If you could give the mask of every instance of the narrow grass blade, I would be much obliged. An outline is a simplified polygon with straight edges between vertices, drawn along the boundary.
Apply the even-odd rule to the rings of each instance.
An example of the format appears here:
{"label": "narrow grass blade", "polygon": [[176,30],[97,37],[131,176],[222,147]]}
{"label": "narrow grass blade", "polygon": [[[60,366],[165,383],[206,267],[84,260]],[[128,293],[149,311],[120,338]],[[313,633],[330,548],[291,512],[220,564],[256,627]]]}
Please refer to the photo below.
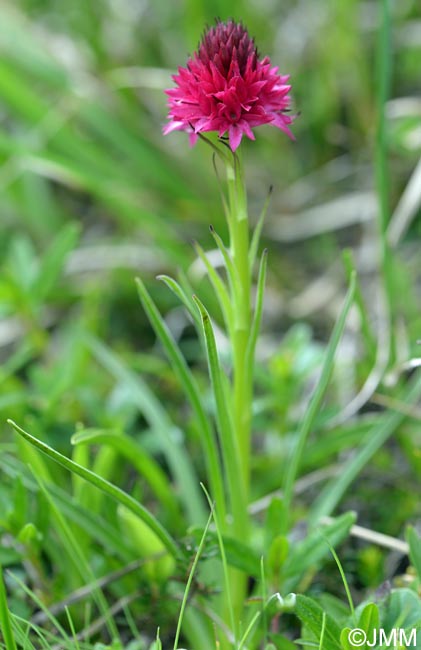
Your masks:
{"label": "narrow grass blade", "polygon": [[322,628],[324,639],[323,646],[323,650],[341,650],[340,641],[341,627],[332,617],[325,613],[321,606],[313,599],[298,593],[296,600],[294,611],[302,622],[311,632],[318,641],[320,639]]}
{"label": "narrow grass blade", "polygon": [[79,233],[79,227],[75,224],[71,223],[59,233],[42,258],[42,262],[38,274],[31,292],[32,297],[39,303],[43,301],[48,295],[55,284],[63,268],[66,256],[75,247]]}
{"label": "narrow grass blade", "polygon": [[329,549],[332,549],[349,536],[350,531],[355,522],[357,516],[352,512],[348,512],[343,514],[327,525],[320,529],[319,528],[311,530],[306,538],[302,541],[294,545],[291,549],[284,568],[282,572],[283,579],[288,581],[286,587],[288,591],[295,589],[298,581],[306,571],[313,567],[318,566],[323,559],[329,554]]}
{"label": "narrow grass blade", "polygon": [[217,297],[224,319],[227,330],[231,332],[233,319],[232,306],[229,294],[225,285],[215,269],[209,261],[201,246],[196,241],[195,246],[196,252],[206,268],[208,275]]}
{"label": "narrow grass blade", "polygon": [[235,523],[239,527],[237,531],[241,537],[247,526],[247,516],[245,498],[245,488],[242,476],[239,447],[236,439],[229,408],[222,370],[220,365],[213,328],[208,312],[196,295],[194,300],[198,307],[201,317],[206,344],[208,367],[215,401],[219,438],[223,456],[225,471],[227,476],[231,502]]}
{"label": "narrow grass blade", "polygon": [[[69,637],[67,633],[56,616],[51,613],[51,608],[46,605],[36,592],[29,587],[24,580],[14,573],[10,572],[11,578],[27,596],[29,600],[33,602],[38,610],[43,613],[45,620],[51,624],[49,627],[60,634],[60,647],[67,648],[71,649],[72,645],[66,646],[69,641]],[[44,631],[45,639],[41,633],[40,627],[31,621],[24,621],[16,615],[16,620],[26,624],[27,629],[26,634],[22,634],[22,630],[15,635],[17,639],[24,648],[28,640],[27,636],[27,632],[31,629],[38,635],[43,642],[43,647],[47,650],[51,650],[52,644],[47,643],[46,639],[53,641],[58,641],[58,637],[50,632],[44,625]]]}
{"label": "narrow grass blade", "polygon": [[335,550],[329,540],[325,537],[325,541],[329,548],[332,555],[333,556],[339,571],[343,583],[347,598],[352,618],[355,625],[356,625],[355,614],[355,609],[351,593],[347,579],[343,568],[339,558]]}
{"label": "narrow grass blade", "polygon": [[[116,555],[124,562],[129,562],[132,558],[132,552],[130,548],[117,532],[115,528],[102,517],[75,502],[71,495],[53,483],[47,482],[43,479],[49,491],[65,517],[85,531],[89,536],[104,548],[105,552]],[[0,467],[2,472],[13,479],[21,477],[26,490],[37,494],[39,489],[33,478],[27,475],[27,466],[6,454],[0,454]],[[37,470],[31,466],[35,475]]]}
{"label": "narrow grass blade", "polygon": [[[373,332],[366,306],[365,306],[360,283],[357,278],[356,282],[355,297],[355,303],[360,317],[361,325],[361,332],[364,340],[367,353],[371,361],[374,361],[375,356],[374,352],[377,346],[377,342],[375,334]],[[355,265],[351,249],[346,249],[343,253],[342,258],[349,283],[352,275],[355,271]]]}
{"label": "narrow grass blade", "polygon": [[209,482],[211,487],[212,494],[224,519],[226,510],[222,472],[217,446],[212,429],[212,425],[204,409],[197,384],[180,350],[141,280],[137,278],[137,287],[142,305],[157,336],[160,340],[189,401],[197,420],[206,463]]}
{"label": "narrow grass blade", "polygon": [[421,536],[417,532],[413,526],[408,526],[406,533],[406,539],[409,545],[409,553],[411,562],[416,571],[419,580],[421,581]]}
{"label": "narrow grass blade", "polygon": [[133,372],[111,350],[97,339],[87,335],[86,340],[97,359],[110,373],[115,379],[126,387],[136,405],[144,416],[159,441],[169,467],[177,485],[181,499],[190,523],[195,524],[206,520],[206,513],[202,496],[200,490],[200,482],[197,477],[194,466],[182,441],[168,415],[160,402],[143,379]]}
{"label": "narrow grass blade", "polygon": [[297,443],[293,451],[292,457],[287,467],[286,477],[284,489],[284,499],[287,513],[290,507],[292,499],[294,485],[297,475],[307,440],[317,414],[319,410],[329,382],[333,369],[335,353],[344,329],[347,317],[354,300],[356,277],[354,272],[351,278],[350,286],[340,315],[336,323],[329,342],[320,378],[305,415],[303,422],[299,431]]}
{"label": "narrow grass blade", "polygon": [[235,640],[237,637],[237,626],[235,621],[234,612],[231,594],[232,585],[230,581],[230,574],[228,568],[228,563],[225,550],[225,546],[221,530],[222,528],[219,513],[217,513],[214,505],[209,494],[204,486],[202,484],[202,489],[203,489],[207,498],[209,506],[211,510],[211,516],[214,520],[217,538],[221,556],[225,586],[225,600],[229,614],[229,618],[231,623],[231,627]]}
{"label": "narrow grass blade", "polygon": [[229,252],[227,249],[218,233],[215,230],[213,226],[210,226],[210,231],[221,254],[224,260],[229,282],[232,296],[234,296],[235,292],[234,288],[239,284],[238,272],[234,264]]}
{"label": "narrow grass blade", "polygon": [[140,517],[153,531],[163,543],[166,549],[175,557],[180,559],[180,551],[176,543],[155,517],[143,506],[132,497],[116,486],[103,479],[89,470],[75,463],[60,453],[28,433],[11,420],[7,421],[20,436],[47,456],[70,471],[82,477],[90,483],[107,494],[111,498],[118,503],[120,503]]}
{"label": "narrow grass blade", "polygon": [[260,329],[263,307],[263,303],[266,277],[267,263],[267,249],[265,249],[262,254],[259,271],[257,286],[256,302],[253,320],[246,353],[246,366],[250,375],[252,375],[254,362],[255,349]]}
{"label": "narrow grass blade", "polygon": [[179,515],[179,505],[172,491],[168,480],[164,472],[155,460],[133,440],[123,433],[119,433],[102,430],[90,429],[80,431],[72,436],[71,442],[74,445],[104,444],[109,445],[127,459],[136,469],[140,475],[144,477],[159,500],[165,508],[176,517]]}
{"label": "narrow grass blade", "polygon": [[62,513],[57,506],[47,488],[41,479],[35,476],[38,483],[48,505],[54,522],[54,527],[58,534],[63,548],[74,568],[75,573],[84,581],[87,575],[95,585],[92,590],[92,595],[93,599],[106,622],[109,633],[113,639],[118,639],[118,631],[114,619],[109,616],[109,607],[106,599],[101,589],[95,583],[96,577],[91,568],[80,543],[71,529]]}
{"label": "narrow grass blade", "polygon": [[12,627],[11,618],[8,606],[5,587],[3,579],[3,574],[0,567],[0,627],[5,645],[6,650],[17,650],[15,638]]}
{"label": "narrow grass blade", "polygon": [[201,322],[196,309],[194,308],[194,304],[188,297],[186,293],[177,281],[170,277],[164,274],[162,274],[157,276],[157,279],[165,283],[170,290],[175,294],[180,301],[186,308],[196,325],[197,331],[200,332],[201,330]]}
{"label": "narrow grass blade", "polygon": [[[375,172],[377,195],[379,207],[378,214],[378,232],[380,255],[381,278],[387,298],[388,308],[392,316],[394,311],[396,284],[395,273],[396,269],[394,256],[387,239],[387,232],[390,216],[390,193],[391,182],[388,164],[388,140],[386,106],[390,93],[392,75],[391,0],[382,0],[378,3],[379,21],[380,26],[377,37],[376,72],[377,86],[376,90],[377,110],[377,125],[375,143]],[[391,355],[391,362],[395,362],[395,334],[392,322],[387,352],[388,359]]]}
{"label": "narrow grass blade", "polygon": [[182,623],[192,582],[205,542],[207,533],[212,519],[213,514],[211,511],[203,532],[202,537],[189,573],[180,609],[174,642],[174,650],[178,650],[178,643],[180,635]]}
{"label": "narrow grass blade", "polygon": [[[388,412],[373,429],[367,440],[359,449],[356,454],[344,468],[339,476],[328,482],[313,505],[310,515],[310,522],[315,523],[323,516],[330,515],[347,490],[367,463],[395,431],[405,418],[405,414],[398,412]],[[401,398],[402,402],[409,405],[415,403],[421,394],[421,374],[417,374],[406,394]]]}
{"label": "narrow grass blade", "polygon": [[242,650],[244,647],[248,637],[249,637],[253,629],[262,615],[262,611],[257,611],[254,615],[247,627],[244,633],[242,638],[240,640],[238,646],[238,650]]}
{"label": "narrow grass blade", "polygon": [[268,193],[258,220],[253,233],[250,245],[249,252],[249,267],[252,271],[253,269],[256,258],[262,230],[267,211],[270,201],[272,193],[273,187],[271,186]]}

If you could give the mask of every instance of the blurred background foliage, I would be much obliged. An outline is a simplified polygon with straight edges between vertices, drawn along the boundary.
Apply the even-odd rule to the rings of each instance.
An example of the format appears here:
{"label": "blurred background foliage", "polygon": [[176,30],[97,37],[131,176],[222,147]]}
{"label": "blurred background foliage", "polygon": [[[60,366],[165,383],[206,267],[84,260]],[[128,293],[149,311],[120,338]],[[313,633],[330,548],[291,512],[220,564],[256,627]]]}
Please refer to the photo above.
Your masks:
{"label": "blurred background foliage", "polygon": [[[78,426],[128,432],[167,471],[169,462],[155,433],[156,423],[165,421],[173,435],[186,442],[200,477],[203,462],[195,456],[198,438],[181,392],[139,305],[133,279],[138,274],[145,281],[206,392],[208,384],[199,346],[186,314],[165,286],[155,280],[156,273],[178,274],[184,284],[199,292],[219,321],[215,304],[191,244],[196,238],[207,249],[212,247],[209,224],[226,236],[218,186],[209,150],[202,142],[190,150],[185,134],[162,135],[170,76],[196,46],[205,25],[220,17],[241,19],[255,37],[259,50],[292,79],[296,142],[271,127],[258,129],[256,143],[244,143],[252,222],[256,219],[271,185],[274,189],[263,238],[270,251],[263,333],[259,348],[255,412],[256,443],[254,499],[280,486],[280,473],[321,364],[323,349],[347,288],[341,250],[351,246],[359,275],[367,330],[360,336],[361,321],[355,311],[344,338],[329,399],[309,446],[303,473],[344,461],[368,434],[401,385],[403,364],[416,357],[421,333],[419,248],[421,120],[420,72],[421,54],[421,6],[417,0],[393,1],[390,99],[386,105],[390,211],[389,239],[395,250],[393,307],[394,365],[381,367],[376,386],[381,394],[364,406],[358,420],[345,420],[324,432],[323,420],[339,413],[360,389],[376,361],[383,320],[379,297],[383,283],[378,252],[378,214],[374,159],[378,115],[376,53],[380,16],[376,0],[232,0],[188,0],[170,3],[162,0],[2,0],[0,26],[0,404],[2,452],[2,527],[13,538],[30,519],[47,538],[48,524],[39,503],[29,500],[23,517],[17,474],[36,487],[22,464],[35,461],[23,444],[19,447],[4,423],[9,416],[67,455],[71,453],[70,438]],[[393,443],[378,452],[342,508],[358,510],[363,523],[399,537],[406,522],[417,522],[421,514],[415,488],[420,475],[420,413],[416,411],[400,428]],[[84,460],[150,503],[165,523],[177,529],[177,522],[117,456],[103,448]],[[392,573],[379,549],[351,543],[350,564],[358,586],[373,586]],[[127,371],[143,378],[142,390],[156,394],[156,408],[167,413],[152,426],[127,383]],[[71,478],[47,462],[38,469],[61,489]],[[70,584],[56,576],[56,596]],[[16,556],[6,547],[2,562],[16,562]],[[37,539],[30,539],[32,557],[37,557]],[[58,555],[51,540],[47,548],[52,558]],[[129,543],[120,553],[130,559]],[[225,341],[221,331],[219,344],[223,354]],[[296,515],[306,512],[305,499]],[[96,555],[97,567],[107,561]]]}

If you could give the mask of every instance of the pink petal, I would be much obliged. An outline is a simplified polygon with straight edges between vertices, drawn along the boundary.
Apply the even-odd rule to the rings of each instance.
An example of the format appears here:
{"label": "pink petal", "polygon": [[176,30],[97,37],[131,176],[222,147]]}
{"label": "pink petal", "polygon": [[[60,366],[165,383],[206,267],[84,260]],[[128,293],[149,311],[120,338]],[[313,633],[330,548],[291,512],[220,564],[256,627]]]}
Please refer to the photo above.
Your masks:
{"label": "pink petal", "polygon": [[243,134],[241,129],[238,125],[234,124],[229,127],[229,141],[230,147],[233,152],[237,149],[241,142]]}
{"label": "pink petal", "polygon": [[193,147],[196,143],[198,139],[198,137],[197,133],[193,132],[189,133],[189,143],[190,147]]}

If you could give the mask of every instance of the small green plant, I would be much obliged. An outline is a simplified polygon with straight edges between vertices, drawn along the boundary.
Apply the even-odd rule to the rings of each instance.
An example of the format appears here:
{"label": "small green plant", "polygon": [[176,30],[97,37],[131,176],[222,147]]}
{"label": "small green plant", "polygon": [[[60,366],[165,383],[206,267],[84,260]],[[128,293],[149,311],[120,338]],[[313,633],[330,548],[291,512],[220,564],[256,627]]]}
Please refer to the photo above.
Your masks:
{"label": "small green plant", "polygon": [[[312,115],[295,122],[290,109],[290,81],[260,55],[243,24],[230,20],[210,26],[186,68],[180,68],[169,95],[169,120],[164,132],[185,131],[196,148],[190,153],[165,153],[147,100],[139,126],[139,98],[130,90],[135,70],[106,70],[107,46],[103,48],[95,19],[90,26],[91,59],[98,67],[97,85],[85,97],[60,65],[47,65],[32,41],[12,47],[0,65],[0,90],[7,106],[26,122],[17,144],[0,137],[0,154],[7,157],[0,179],[8,200],[22,216],[27,233],[4,230],[0,309],[17,344],[0,371],[0,407],[16,435],[1,442],[2,500],[0,561],[5,581],[0,582],[1,649],[160,650],[292,650],[305,645],[323,650],[352,650],[352,642],[398,628],[407,632],[420,626],[420,539],[415,527],[407,527],[407,543],[356,526],[356,510],[395,536],[419,510],[413,478],[419,468],[417,410],[421,381],[417,372],[407,380],[405,373],[417,365],[403,359],[404,340],[419,337],[419,315],[404,297],[412,278],[393,248],[402,233],[402,217],[389,226],[388,134],[386,108],[390,78],[391,8],[386,0],[381,5],[375,109],[368,100],[372,89],[360,68],[353,79],[363,119],[350,118],[356,141],[375,129],[367,117],[376,114],[375,171],[380,208],[375,239],[380,251],[377,279],[382,300],[378,338],[351,253],[343,255],[348,291],[336,311],[336,324],[319,322],[328,344],[317,343],[309,325],[295,322],[280,342],[279,327],[263,363],[257,358],[267,277],[278,272],[271,249],[262,243],[270,192],[253,229],[246,181],[247,169],[256,198],[256,159],[265,148],[243,146],[242,139],[255,140],[254,128],[270,124],[289,134],[312,120],[310,141],[321,142],[313,158],[325,162],[326,133],[342,111],[344,96],[331,100],[343,52],[362,59],[351,24],[360,3],[337,3],[326,39],[336,54],[316,63],[331,92],[320,92],[319,70],[311,85]],[[206,207],[213,252],[196,241],[193,249],[206,281],[186,272],[188,247],[175,236],[178,226],[168,218],[169,206],[176,206],[187,227],[200,199]],[[67,222],[71,194],[73,213],[86,204],[94,205],[85,222],[106,221],[116,243],[99,249],[81,240],[82,227]],[[391,585],[367,594],[387,573],[382,545],[409,556],[411,567]],[[358,317],[361,334],[354,359],[338,354],[350,315]],[[136,223],[147,243],[138,251],[117,241],[134,234]],[[69,93],[51,107],[35,87]],[[402,454],[413,473],[395,472],[393,455]],[[376,544],[374,553],[362,553],[354,537]],[[308,247],[309,260],[321,264],[317,243]],[[219,187],[224,219],[217,215],[214,187]],[[49,181],[50,177],[66,188],[66,202]],[[129,280],[140,265],[136,288],[143,310]],[[199,223],[194,234],[202,243],[207,224]],[[148,284],[148,273],[165,271],[156,283]],[[4,23],[19,31],[12,11]],[[285,165],[285,176],[306,170],[302,160],[294,173]],[[302,103],[304,82],[293,79]],[[160,71],[150,69],[150,84],[156,84]],[[208,172],[209,159],[213,156],[216,182]],[[342,544],[344,559],[341,563],[334,549]],[[353,398],[345,376],[353,374]],[[92,71],[88,67],[80,77],[88,82]],[[203,19],[199,10],[189,29]],[[323,239],[327,252],[338,247]],[[379,409],[367,408],[371,397]],[[182,267],[178,276],[167,268]]]}

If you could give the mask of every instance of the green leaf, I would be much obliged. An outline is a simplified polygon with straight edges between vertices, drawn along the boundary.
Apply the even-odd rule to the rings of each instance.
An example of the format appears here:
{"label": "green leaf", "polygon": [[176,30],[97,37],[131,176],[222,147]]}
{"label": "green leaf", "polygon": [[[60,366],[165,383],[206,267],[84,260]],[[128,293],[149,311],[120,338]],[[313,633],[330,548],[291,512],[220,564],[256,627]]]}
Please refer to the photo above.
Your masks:
{"label": "green leaf", "polygon": [[[109,555],[115,555],[125,562],[130,561],[133,556],[131,550],[113,526],[94,511],[88,510],[75,500],[65,491],[50,481],[44,479],[46,486],[66,518],[81,528],[94,540],[103,547]],[[22,464],[15,458],[2,453],[0,457],[0,466],[3,473],[15,480],[20,476],[26,489],[34,493],[38,492],[39,488],[32,477],[28,475],[27,466]],[[34,455],[38,455],[35,449],[33,449]],[[31,464],[32,469],[36,472]]]}
{"label": "green leaf", "polygon": [[267,249],[265,249],[262,254],[259,270],[257,288],[255,311],[246,352],[246,362],[249,374],[252,374],[254,359],[256,345],[260,329],[263,307],[263,303],[265,286],[267,265]]}
{"label": "green leaf", "polygon": [[35,438],[9,419],[8,422],[15,430],[20,435],[28,442],[47,456],[70,471],[82,477],[90,483],[107,494],[111,498],[117,502],[125,506],[142,519],[155,533],[170,553],[175,557],[180,557],[180,552],[176,543],[155,517],[143,506],[132,497],[116,486],[103,479],[89,470],[75,463],[41,441]]}
{"label": "green leaf", "polygon": [[340,636],[340,647],[344,650],[355,650],[355,644],[351,643],[350,636],[354,628],[347,627],[342,629]]}
{"label": "green leaf", "polygon": [[116,450],[130,462],[136,469],[140,475],[144,477],[157,497],[165,508],[175,517],[179,516],[179,508],[177,500],[171,489],[167,478],[164,472],[158,464],[140,445],[123,433],[96,429],[89,429],[85,430],[81,430],[72,436],[71,441],[73,445],[85,445],[102,443],[110,446]]}
{"label": "green leaf", "polygon": [[[261,574],[261,563],[260,556],[249,546],[239,540],[233,538],[226,535],[222,535],[222,540],[228,564],[246,573],[247,575],[252,576],[258,579]],[[216,543],[218,542],[216,533],[212,532],[209,535],[209,539],[214,541]]]}
{"label": "green leaf", "polygon": [[[350,512],[342,515],[329,524],[312,531],[303,541],[296,544],[291,548],[290,553],[284,568],[283,574],[284,578],[294,578],[294,583],[302,576],[305,571],[312,567],[316,567],[323,558],[330,555],[330,551],[329,544],[333,547],[337,546],[340,542],[348,536],[351,526],[355,523],[356,517],[355,513]],[[288,589],[292,588],[288,582]]]}
{"label": "green leaf", "polygon": [[71,250],[75,247],[78,237],[80,229],[79,225],[71,223],[60,232],[54,240],[45,254],[43,255],[37,276],[33,284],[31,292],[32,296],[36,303],[40,303],[47,298],[50,292],[53,288],[61,272],[62,272],[66,257]]}
{"label": "green leaf", "polygon": [[358,623],[357,627],[363,630],[366,634],[369,640],[375,638],[375,630],[379,630],[380,622],[379,610],[377,605],[373,603],[368,603],[364,608],[361,613]]}
{"label": "green leaf", "polygon": [[269,635],[269,638],[274,641],[264,646],[264,650],[298,650],[298,646],[289,639],[281,634],[276,634],[274,633]]}
{"label": "green leaf", "polygon": [[61,510],[57,506],[52,496],[43,482],[39,477],[35,476],[43,495],[49,506],[50,511],[54,521],[54,528],[60,539],[62,547],[67,555],[70,562],[73,567],[71,574],[72,578],[77,574],[84,581],[88,575],[90,580],[94,583],[92,594],[100,612],[104,617],[105,623],[112,638],[118,636],[116,624],[113,618],[108,615],[108,605],[104,595],[100,587],[95,584],[96,576],[90,564],[75,532],[69,525]]}
{"label": "green leaf", "polygon": [[231,295],[235,295],[234,287],[236,287],[239,282],[238,271],[235,266],[229,252],[223,242],[219,235],[211,225],[210,230],[212,235],[219,250],[224,260],[230,287],[231,291]]}
{"label": "green leaf", "polygon": [[186,293],[183,289],[178,282],[169,276],[162,274],[157,276],[157,279],[165,283],[168,288],[174,293],[180,301],[186,308],[193,320],[196,325],[197,331],[201,333],[201,321],[193,301],[189,299]]}
{"label": "green leaf", "polygon": [[199,388],[179,348],[141,280],[137,278],[137,284],[140,300],[152,326],[157,336],[160,340],[189,401],[197,420],[203,450],[213,499],[215,500],[220,516],[224,520],[226,511],[222,471],[218,455],[218,451],[211,424],[203,406]]}
{"label": "green leaf", "polygon": [[285,517],[285,508],[283,500],[278,497],[273,497],[271,500],[266,512],[265,527],[265,546],[269,545],[275,537],[277,537],[282,529]]}
{"label": "green leaf", "polygon": [[292,500],[294,484],[304,451],[307,440],[315,420],[320,408],[332,374],[334,363],[335,353],[345,327],[346,320],[354,299],[356,277],[354,273],[351,278],[350,286],[339,317],[336,323],[329,342],[324,361],[320,378],[315,390],[311,399],[298,434],[298,439],[287,467],[284,491],[284,498],[288,508]]}
{"label": "green leaf", "polygon": [[257,223],[253,232],[249,250],[249,267],[252,271],[253,269],[256,258],[261,234],[268,207],[270,202],[273,187],[270,187],[269,191],[258,219]]}
{"label": "green leaf", "polygon": [[[355,304],[360,317],[361,327],[361,333],[364,340],[367,354],[373,362],[375,358],[375,352],[377,345],[377,339],[373,332],[369,314],[365,304],[360,283],[357,278],[355,293]],[[350,282],[352,274],[355,272],[355,262],[354,262],[352,249],[345,249],[343,252],[343,262],[347,274],[348,282]]]}
{"label": "green leaf", "polygon": [[382,627],[388,631],[397,628],[421,627],[421,601],[418,594],[410,589],[406,588],[402,588],[393,590],[388,598],[380,607]]}
{"label": "green leaf", "polygon": [[267,553],[266,565],[268,576],[270,582],[278,584],[280,580],[281,569],[282,569],[288,556],[289,548],[289,542],[287,536],[279,535],[272,540]]}
{"label": "green leaf", "polygon": [[203,533],[188,576],[178,618],[173,649],[177,650],[179,637],[180,636],[181,628],[190,590],[195,572],[204,547],[206,538],[213,515],[213,509],[212,509],[205,527],[204,528]]}
{"label": "green leaf", "polygon": [[247,525],[247,517],[245,497],[245,488],[242,478],[239,447],[236,439],[227,398],[223,374],[219,360],[214,333],[209,314],[199,299],[194,295],[194,300],[198,307],[202,320],[205,339],[209,372],[215,401],[216,408],[218,432],[228,483],[231,503],[240,538]]}
{"label": "green leaf", "polygon": [[153,432],[161,444],[162,450],[171,472],[174,477],[190,523],[195,524],[199,521],[206,520],[206,513],[199,485],[194,466],[180,437],[164,408],[143,379],[130,370],[111,350],[97,339],[87,335],[86,342],[100,363],[113,375],[115,379],[126,387],[132,399],[149,424]]}
{"label": "green leaf", "polygon": [[406,530],[406,539],[408,543],[409,547],[409,553],[411,562],[417,573],[419,580],[421,580],[421,538],[413,526],[408,526]]}
{"label": "green leaf", "polygon": [[144,571],[150,580],[161,583],[167,579],[174,573],[175,567],[175,561],[173,556],[169,555],[162,542],[152,530],[136,515],[124,506],[119,505],[117,511],[120,522],[122,535],[128,540],[136,551],[136,555],[140,558],[145,559]]}
{"label": "green leaf", "polygon": [[224,319],[227,331],[232,331],[233,315],[231,300],[229,294],[225,285],[215,269],[209,261],[201,246],[196,241],[195,245],[195,249],[199,257],[203,263],[206,269],[219,303]]}
{"label": "green leaf", "polygon": [[3,579],[3,573],[0,566],[0,627],[5,645],[6,650],[16,650],[16,644],[11,621],[11,617],[8,606],[5,587]]}
{"label": "green leaf", "polygon": [[[379,419],[368,435],[366,440],[356,451],[353,457],[346,464],[339,475],[327,483],[312,506],[310,517],[312,523],[317,522],[322,516],[330,515],[342,497],[364,467],[397,429],[406,417],[405,413],[398,411],[394,412],[386,412],[384,416]],[[418,373],[397,398],[404,404],[409,405],[414,404],[421,394],[421,373]]]}
{"label": "green leaf", "polygon": [[333,619],[323,611],[323,609],[311,598],[301,595],[297,595],[296,599],[295,610],[296,614],[304,625],[311,633],[317,642],[319,641],[324,624],[324,637],[323,650],[336,650],[341,647],[340,641],[341,633],[341,629]]}

